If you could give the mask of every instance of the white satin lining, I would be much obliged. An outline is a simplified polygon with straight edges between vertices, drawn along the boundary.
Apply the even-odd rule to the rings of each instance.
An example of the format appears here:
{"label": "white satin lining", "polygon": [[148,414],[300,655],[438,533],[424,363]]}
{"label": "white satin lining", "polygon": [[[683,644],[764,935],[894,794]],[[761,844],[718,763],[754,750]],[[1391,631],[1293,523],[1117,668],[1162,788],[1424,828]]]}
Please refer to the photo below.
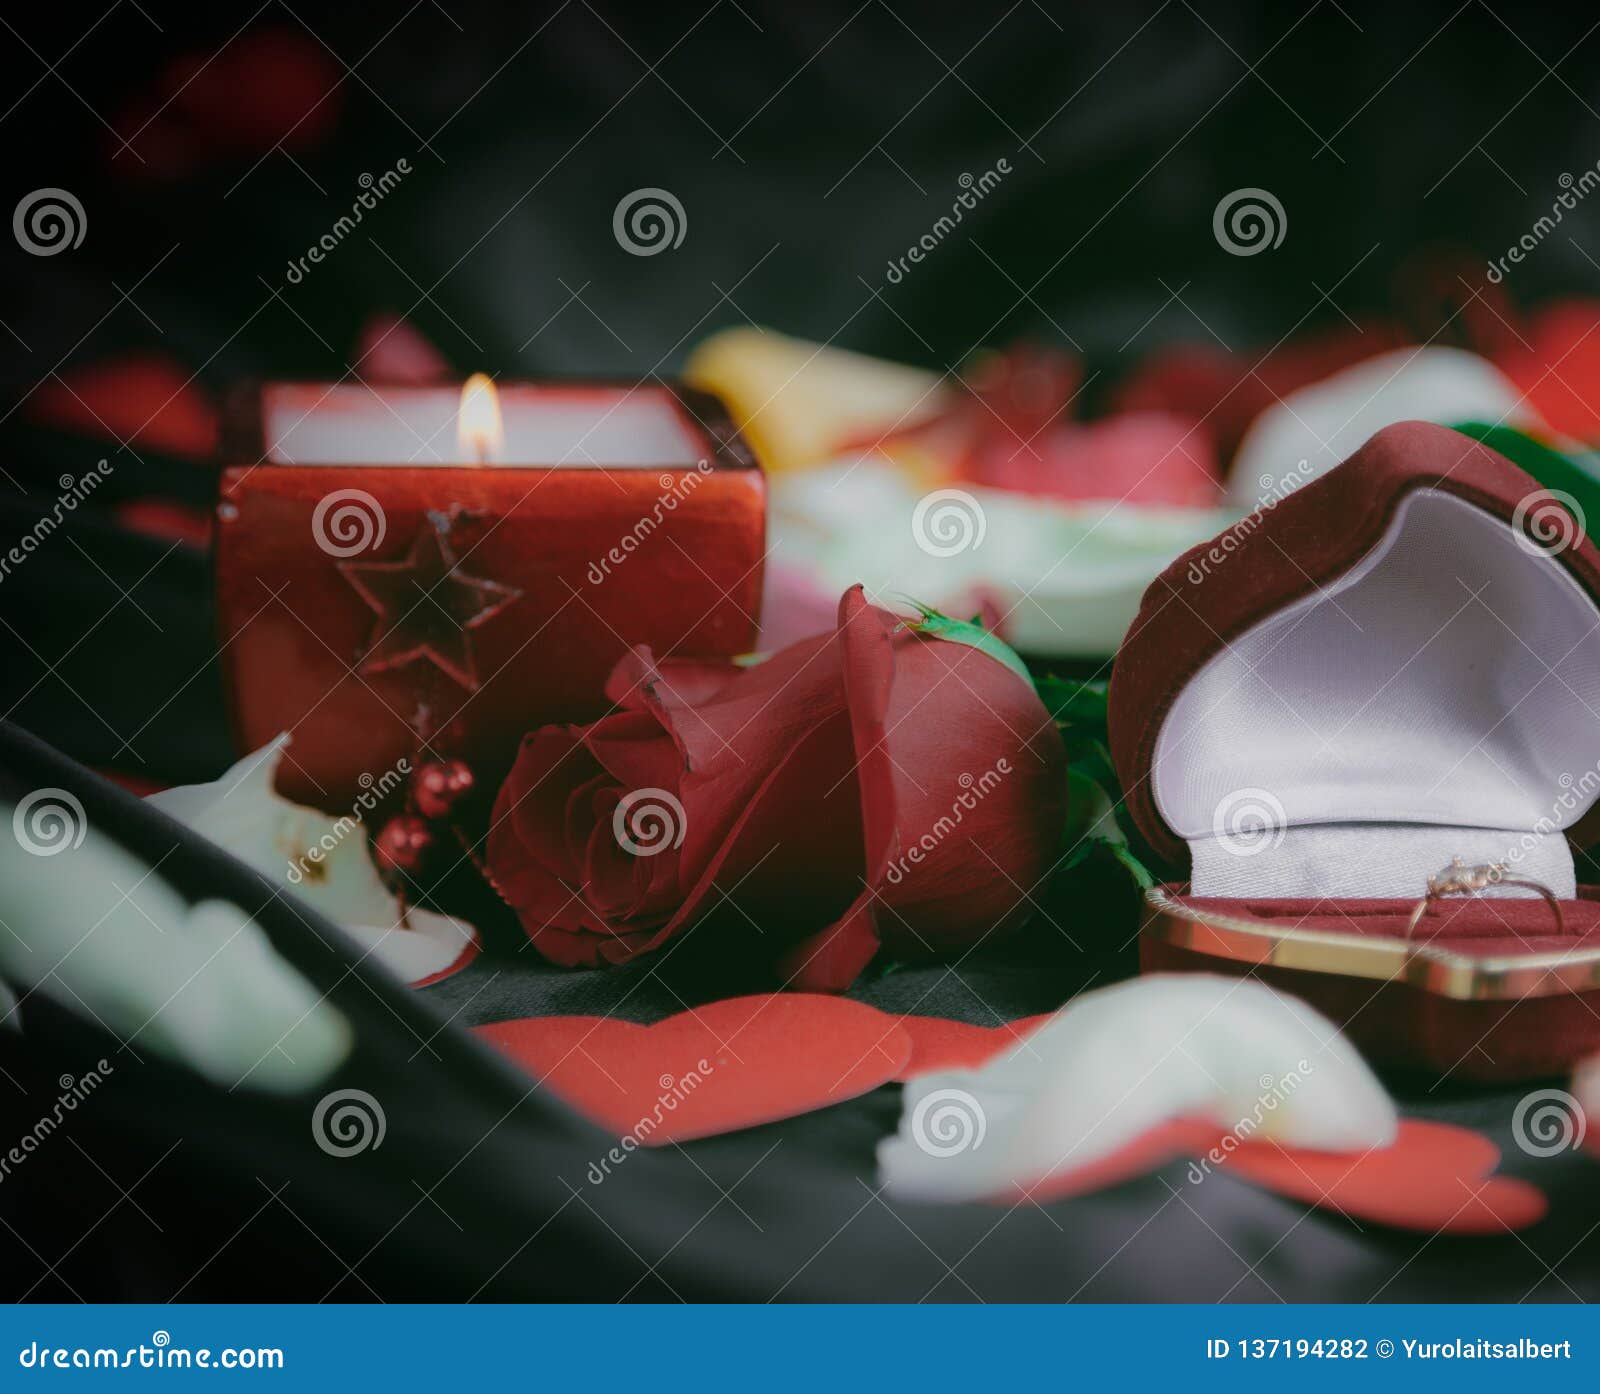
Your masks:
{"label": "white satin lining", "polygon": [[[1209,660],[1173,703],[1158,736],[1152,771],[1154,798],[1164,818],[1192,847],[1197,895],[1420,895],[1427,876],[1457,854],[1467,861],[1510,860],[1525,874],[1571,896],[1575,877],[1563,830],[1586,811],[1600,791],[1600,610],[1555,558],[1527,550],[1510,524],[1440,490],[1420,490],[1406,497],[1380,542],[1345,575],[1255,625]],[[1228,584],[1226,560],[1202,584]]]}
{"label": "white satin lining", "polygon": [[[1257,850],[1241,852],[1238,844],[1211,838],[1191,840],[1191,894],[1232,898],[1421,898],[1428,876],[1459,856],[1466,864],[1506,863],[1516,877],[1542,883],[1560,898],[1572,898],[1576,892],[1573,860],[1565,836],[1408,824],[1365,824],[1343,823],[1288,828],[1262,842]],[[1534,893],[1513,887],[1495,887],[1483,894],[1498,896],[1527,896]]]}

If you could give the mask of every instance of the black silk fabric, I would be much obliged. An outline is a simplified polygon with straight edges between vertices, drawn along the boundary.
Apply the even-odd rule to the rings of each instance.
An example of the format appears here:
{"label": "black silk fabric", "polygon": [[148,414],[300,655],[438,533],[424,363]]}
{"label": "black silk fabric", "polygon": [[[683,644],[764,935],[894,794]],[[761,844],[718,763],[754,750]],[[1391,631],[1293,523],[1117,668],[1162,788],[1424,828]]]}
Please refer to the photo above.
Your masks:
{"label": "black silk fabric", "polygon": [[[168,353],[213,396],[243,377],[336,378],[347,371],[360,324],[378,310],[405,311],[461,372],[669,374],[703,333],[750,320],[946,371],[977,347],[1031,337],[1085,353],[1089,411],[1143,354],[1180,338],[1250,349],[1403,306],[1437,342],[1459,342],[1465,318],[1416,267],[1500,254],[1600,150],[1589,21],[1563,7],[1347,6],[844,7],[740,4],[699,10],[430,5],[403,19],[334,6],[311,19],[319,37],[359,69],[321,146],[170,179],[114,168],[93,108],[116,113],[178,52],[224,45],[243,16],[216,16],[209,31],[159,7],[160,33],[123,7],[51,77],[18,51],[19,107],[0,128],[18,188],[69,187],[90,211],[84,246],[46,261],[5,248],[4,387],[17,402],[52,371],[142,350]],[[1512,1110],[1533,1085],[1485,1089],[1390,1076],[1404,1112],[1478,1128],[1504,1149],[1503,1169],[1546,1190],[1551,1215],[1524,1234],[1465,1239],[1396,1233],[1286,1201],[1222,1174],[1191,1186],[1181,1162],[1100,1193],[1046,1205],[898,1206],[879,1194],[873,1148],[899,1118],[897,1086],[778,1125],[632,1155],[596,1186],[588,1172],[612,1142],[473,1039],[467,1026],[515,1017],[583,1013],[643,1022],[759,984],[714,954],[584,973],[550,968],[502,930],[471,968],[422,992],[399,986],[251,872],[87,768],[175,783],[214,778],[231,760],[204,551],[119,528],[110,505],[135,495],[208,505],[213,476],[196,464],[50,429],[14,408],[0,422],[0,540],[9,545],[49,511],[57,478],[116,450],[118,472],[0,584],[0,797],[56,786],[193,900],[220,896],[254,909],[274,946],[356,1025],[356,1053],[329,1084],[381,1095],[388,1127],[380,1148],[339,1159],[315,1145],[310,1098],[223,1091],[145,1051],[135,1061],[87,1015],[33,993],[0,1040],[2,1146],[27,1129],[62,1077],[114,1057],[118,1070],[33,1160],[0,1178],[0,1290],[27,1299],[1566,1301],[1600,1299],[1600,1163],[1586,1153],[1531,1158],[1512,1142]],[[1136,907],[1121,877],[1098,867],[1015,940],[962,961],[868,977],[852,994],[885,1009],[989,1023],[1039,1012],[1136,970]],[[418,172],[285,303],[269,294],[356,187],[404,155]],[[1520,303],[1595,289],[1593,213],[1585,204],[1516,276]],[[683,246],[653,259],[623,255],[609,229],[618,198],[644,186],[669,188],[690,214]],[[1247,259],[1220,250],[1210,220],[1222,193],[1256,185],[1273,191],[1290,218],[1282,247]],[[888,285],[884,274],[962,186],[1003,156],[1015,171],[916,272]],[[88,21],[48,12],[27,21],[42,62],[69,50]]]}
{"label": "black silk fabric", "polygon": [[[610,1012],[644,1022],[680,1009],[688,983],[643,982],[648,965],[585,974],[542,967],[513,950],[490,955],[438,986],[415,993],[363,962],[338,934],[209,844],[10,725],[0,731],[0,794],[11,800],[46,785],[75,793],[94,828],[112,833],[193,899],[224,897],[255,908],[275,947],[356,1026],[356,1052],[325,1085],[290,1099],[221,1089],[118,1039],[40,993],[25,999],[21,1030],[0,1037],[0,1063],[17,1095],[8,1115],[20,1129],[63,1072],[79,1076],[104,1056],[116,1070],[50,1142],[48,1161],[30,1158],[0,1185],[7,1295],[39,1299],[516,1300],[1284,1301],[1593,1300],[1600,1292],[1596,1163],[1585,1154],[1530,1159],[1512,1142],[1511,1113],[1527,1088],[1458,1089],[1390,1079],[1406,1113],[1479,1128],[1505,1149],[1504,1170],[1537,1182],[1551,1197],[1550,1217],[1520,1236],[1451,1238],[1395,1233],[1276,1197],[1220,1173],[1192,1185],[1183,1161],[1101,1193],[1045,1205],[899,1206],[878,1193],[873,1148],[898,1122],[898,1086],[776,1125],[635,1154],[592,1179],[613,1143],[465,1032],[465,1024],[517,1015]],[[959,970],[910,968],[858,988],[855,995],[886,1009],[985,1022],[1038,1010],[1070,992],[1069,974],[1029,937]],[[310,1126],[317,1095],[341,1087],[380,1096],[387,1123],[382,1145],[350,1158],[327,1155]]]}

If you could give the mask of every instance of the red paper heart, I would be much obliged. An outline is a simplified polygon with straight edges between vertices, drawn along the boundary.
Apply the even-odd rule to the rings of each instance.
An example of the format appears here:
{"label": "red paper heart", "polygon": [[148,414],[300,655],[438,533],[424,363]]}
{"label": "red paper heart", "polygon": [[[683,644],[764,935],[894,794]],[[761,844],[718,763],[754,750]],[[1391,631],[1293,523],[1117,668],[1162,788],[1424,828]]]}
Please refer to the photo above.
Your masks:
{"label": "red paper heart", "polygon": [[1491,1175],[1500,1157],[1498,1147],[1477,1132],[1449,1124],[1402,1118],[1394,1145],[1354,1155],[1283,1147],[1271,1141],[1253,1141],[1236,1149],[1223,1164],[1273,1192],[1392,1228],[1462,1234],[1495,1234],[1527,1227],[1543,1217],[1549,1205],[1543,1193],[1526,1181]]}
{"label": "red paper heart", "polygon": [[912,1051],[910,1058],[898,1077],[902,1081],[937,1070],[978,1068],[993,1058],[1014,1048],[1028,1035],[1049,1020],[1053,1014],[1048,1013],[1021,1019],[993,1027],[978,1026],[942,1018],[919,1016],[899,1017],[899,1024],[912,1039]]}
{"label": "red paper heart", "polygon": [[899,1077],[912,1051],[911,1037],[889,1016],[865,1004],[828,995],[781,993],[722,1000],[645,1026],[599,1017],[528,1018],[473,1028],[581,1112],[617,1134],[650,1146],[716,1135],[812,1111],[861,1094]]}
{"label": "red paper heart", "polygon": [[1493,1234],[1525,1228],[1543,1217],[1548,1207],[1545,1195],[1526,1181],[1491,1175],[1500,1155],[1497,1147],[1478,1133],[1448,1124],[1402,1118],[1397,1139],[1390,1147],[1353,1153],[1287,1147],[1269,1140],[1238,1141],[1236,1136],[1206,1121],[1178,1119],[1152,1129],[1110,1155],[1012,1193],[1011,1199],[1056,1200],[1108,1187],[1156,1169],[1181,1156],[1194,1157],[1201,1168],[1211,1163],[1274,1193],[1357,1220],[1426,1233]]}

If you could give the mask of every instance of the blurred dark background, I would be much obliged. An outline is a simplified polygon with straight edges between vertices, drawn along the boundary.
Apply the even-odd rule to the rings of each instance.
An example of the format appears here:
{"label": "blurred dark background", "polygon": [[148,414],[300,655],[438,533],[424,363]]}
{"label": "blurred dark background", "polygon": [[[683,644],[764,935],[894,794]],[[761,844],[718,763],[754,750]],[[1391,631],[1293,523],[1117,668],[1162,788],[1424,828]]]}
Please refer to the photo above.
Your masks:
{"label": "blurred dark background", "polygon": [[[5,241],[0,495],[6,532],[19,532],[103,454],[118,466],[110,482],[0,594],[0,709],[90,762],[160,779],[206,776],[225,758],[200,547],[127,533],[119,504],[173,537],[209,497],[208,433],[228,384],[248,376],[344,377],[356,370],[362,328],[377,314],[403,315],[462,372],[670,374],[707,332],[742,321],[947,370],[980,348],[1030,338],[1083,354],[1089,411],[1159,345],[1193,339],[1243,354],[1388,316],[1434,342],[1475,342],[1548,297],[1585,292],[1600,276],[1590,245],[1596,207],[1580,202],[1486,305],[1482,273],[1600,154],[1595,21],[1582,7],[1376,4],[1065,6],[776,5],[730,0],[695,6],[417,4],[221,10],[122,0],[105,8],[38,7],[3,18],[5,167],[12,206],[39,188],[66,189],[83,207],[82,243],[46,257]],[[617,201],[641,186],[670,190],[687,214],[682,246],[654,257],[628,255],[611,233]],[[1212,233],[1218,199],[1244,186],[1270,190],[1287,215],[1282,245],[1256,256],[1229,255]],[[1003,158],[1013,170],[914,273],[891,285],[885,272],[975,178]],[[298,284],[287,269],[401,159],[412,171]],[[163,418],[129,439],[147,404],[181,390]]]}
{"label": "blurred dark background", "polygon": [[[7,171],[13,198],[44,184],[70,189],[88,212],[83,246],[45,261],[5,250],[14,316],[6,388],[14,396],[60,361],[157,341],[218,388],[236,373],[340,374],[362,319],[378,307],[407,312],[462,368],[633,373],[679,361],[697,336],[746,316],[802,335],[943,367],[980,345],[1021,336],[1070,337],[1111,374],[1158,341],[1213,333],[1242,344],[1389,306],[1407,262],[1432,249],[1496,254],[1556,197],[1558,177],[1600,160],[1593,20],[1581,6],[1374,4],[1065,6],[1025,0],[1006,6],[776,5],[730,0],[698,6],[416,4],[215,10],[122,0],[102,15],[80,6],[44,7],[5,19]],[[960,173],[978,174],[1003,156],[1016,171],[911,280],[873,300],[887,266],[952,200]],[[609,235],[616,200],[646,184],[671,190],[688,211],[688,237],[671,257],[632,258]],[[1233,258],[1210,235],[1216,200],[1242,185],[1268,188],[1286,207],[1289,235],[1272,256]],[[298,287],[284,285],[285,267],[353,201],[361,173],[381,174],[404,156],[415,171],[328,263]],[[1586,209],[1515,276],[1525,300],[1592,282]]]}

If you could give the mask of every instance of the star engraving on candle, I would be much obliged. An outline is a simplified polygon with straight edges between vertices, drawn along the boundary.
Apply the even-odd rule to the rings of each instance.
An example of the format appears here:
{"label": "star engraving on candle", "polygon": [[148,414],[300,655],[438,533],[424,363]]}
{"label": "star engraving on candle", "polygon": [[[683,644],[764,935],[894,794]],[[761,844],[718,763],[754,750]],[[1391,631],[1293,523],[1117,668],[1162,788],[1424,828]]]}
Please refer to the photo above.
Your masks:
{"label": "star engraving on candle", "polygon": [[420,661],[430,661],[447,676],[470,692],[480,687],[471,632],[521,597],[522,590],[461,570],[449,538],[454,516],[429,510],[404,559],[388,562],[344,561],[337,568],[378,617],[358,668],[364,674],[384,672]]}

